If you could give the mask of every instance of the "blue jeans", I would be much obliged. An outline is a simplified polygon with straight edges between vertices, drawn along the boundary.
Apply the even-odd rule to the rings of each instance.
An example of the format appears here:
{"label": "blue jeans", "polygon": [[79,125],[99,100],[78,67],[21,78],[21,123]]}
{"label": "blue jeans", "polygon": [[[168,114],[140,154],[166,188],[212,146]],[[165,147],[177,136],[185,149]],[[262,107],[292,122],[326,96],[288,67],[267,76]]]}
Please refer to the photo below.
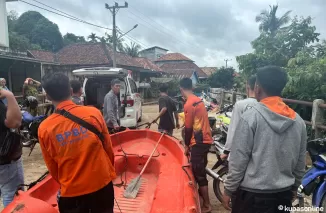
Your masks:
{"label": "blue jeans", "polygon": [[16,161],[9,164],[1,165],[0,166],[0,195],[2,198],[4,207],[11,203],[14,198],[14,197],[19,185],[24,183],[24,179],[23,168],[22,160],[20,157],[20,159]]}

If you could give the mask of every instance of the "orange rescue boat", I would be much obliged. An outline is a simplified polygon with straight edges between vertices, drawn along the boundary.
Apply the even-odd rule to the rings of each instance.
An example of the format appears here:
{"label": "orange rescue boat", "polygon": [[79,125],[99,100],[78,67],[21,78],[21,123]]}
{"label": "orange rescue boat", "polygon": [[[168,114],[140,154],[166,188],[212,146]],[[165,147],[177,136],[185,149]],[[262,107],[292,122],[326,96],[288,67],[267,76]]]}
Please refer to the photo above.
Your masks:
{"label": "orange rescue boat", "polygon": [[[143,175],[140,189],[136,198],[132,199],[124,198],[123,193],[130,180],[138,176],[159,139],[162,134],[146,129],[142,130],[129,130],[111,135],[112,142],[115,153],[115,165],[117,177],[114,181],[115,196],[116,200],[114,209],[114,213],[197,213],[201,212],[197,187],[187,157],[184,156],[184,150],[181,143],[177,139],[164,135],[159,145]],[[13,202],[3,210],[3,213],[58,213],[57,199],[56,199],[59,186],[57,182],[48,174],[44,179],[25,192],[19,191]]]}

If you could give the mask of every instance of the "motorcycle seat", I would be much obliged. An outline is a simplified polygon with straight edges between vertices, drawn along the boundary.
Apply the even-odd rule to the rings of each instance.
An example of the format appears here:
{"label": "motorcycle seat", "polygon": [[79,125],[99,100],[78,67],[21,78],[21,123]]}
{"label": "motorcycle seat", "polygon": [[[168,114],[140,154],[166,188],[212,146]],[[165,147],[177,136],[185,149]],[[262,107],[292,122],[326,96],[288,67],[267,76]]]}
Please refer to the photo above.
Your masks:
{"label": "motorcycle seat", "polygon": [[36,120],[37,120],[41,119],[45,117],[45,115],[35,116],[35,117],[30,114],[29,112],[25,111],[23,112],[22,113],[23,121],[27,123],[30,123]]}

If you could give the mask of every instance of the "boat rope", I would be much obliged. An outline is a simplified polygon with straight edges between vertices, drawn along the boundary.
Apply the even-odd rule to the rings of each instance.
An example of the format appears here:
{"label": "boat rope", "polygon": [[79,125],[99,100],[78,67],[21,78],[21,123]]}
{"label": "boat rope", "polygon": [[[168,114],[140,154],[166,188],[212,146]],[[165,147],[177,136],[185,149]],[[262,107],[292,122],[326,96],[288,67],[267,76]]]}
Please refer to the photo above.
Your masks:
{"label": "boat rope", "polygon": [[122,213],[122,211],[115,197],[114,199],[117,205],[120,212],[121,213]]}
{"label": "boat rope", "polygon": [[49,171],[46,171],[40,178],[35,181],[34,181],[29,184],[21,184],[18,186],[16,191],[15,194],[18,195],[18,191],[24,188],[24,187],[28,187],[26,188],[29,189],[36,185],[38,183],[45,179],[45,178],[49,173]]}

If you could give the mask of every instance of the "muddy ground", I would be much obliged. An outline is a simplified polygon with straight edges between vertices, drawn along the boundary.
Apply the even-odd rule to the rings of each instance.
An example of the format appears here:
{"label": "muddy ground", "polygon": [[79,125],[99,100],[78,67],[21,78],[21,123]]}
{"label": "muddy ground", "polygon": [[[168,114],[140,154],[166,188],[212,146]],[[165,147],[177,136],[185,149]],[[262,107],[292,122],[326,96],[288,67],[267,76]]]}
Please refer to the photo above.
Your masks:
{"label": "muddy ground", "polygon": [[[37,145],[34,150],[30,156],[28,156],[30,150],[24,147],[24,152],[23,159],[25,179],[25,183],[30,183],[36,180],[43,174],[47,171],[47,169],[44,163],[39,145]],[[148,106],[143,106],[143,118],[141,123],[145,123],[154,119],[158,114],[158,105],[152,105]],[[215,196],[212,187],[212,180],[209,176],[210,197],[213,208],[212,213],[224,213],[228,212],[222,206]],[[215,154],[209,154],[208,159],[209,163],[208,167],[212,167],[216,160]],[[174,133],[174,137],[175,136],[181,139],[181,131],[177,129]],[[157,129],[157,125],[152,125],[151,129]],[[0,207],[0,211],[2,211],[3,207],[1,201]]]}

